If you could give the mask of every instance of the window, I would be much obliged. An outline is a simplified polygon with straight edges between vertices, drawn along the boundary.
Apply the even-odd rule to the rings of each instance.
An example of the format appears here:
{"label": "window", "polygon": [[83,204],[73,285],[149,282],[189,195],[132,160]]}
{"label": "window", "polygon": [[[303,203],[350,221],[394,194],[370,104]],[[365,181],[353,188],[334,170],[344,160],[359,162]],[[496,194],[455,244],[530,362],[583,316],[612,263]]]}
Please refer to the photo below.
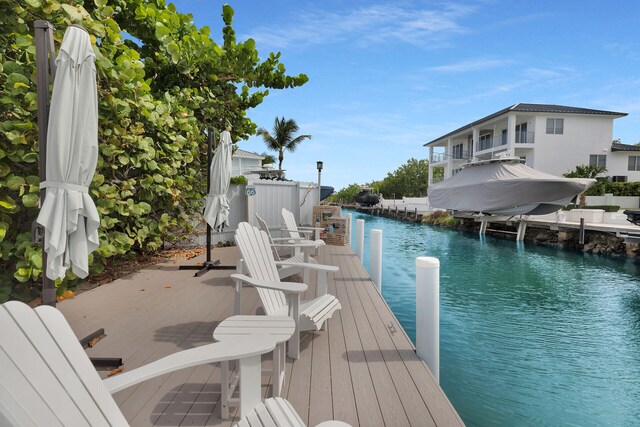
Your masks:
{"label": "window", "polygon": [[506,145],[507,143],[507,129],[503,129],[505,130],[502,130],[501,139],[501,145]]}
{"label": "window", "polygon": [[612,176],[611,179],[612,182],[627,182],[627,176]]}
{"label": "window", "polygon": [[549,134],[563,134],[563,131],[564,119],[554,118],[549,118],[547,119],[546,128],[546,133]]}
{"label": "window", "polygon": [[605,168],[606,168],[606,155],[590,155],[589,165],[594,166],[599,166]]}
{"label": "window", "polygon": [[632,156],[630,155],[628,159],[628,170],[631,171],[640,171],[640,156]]}
{"label": "window", "polygon": [[463,159],[463,144],[456,144],[458,145],[454,145],[452,148],[453,159]]}
{"label": "window", "polygon": [[479,139],[480,146],[479,150],[483,150],[492,148],[492,134],[488,133],[487,134],[481,135]]}
{"label": "window", "polygon": [[519,125],[516,125],[515,130],[515,142],[518,143],[526,143],[527,141],[527,123],[523,123]]}

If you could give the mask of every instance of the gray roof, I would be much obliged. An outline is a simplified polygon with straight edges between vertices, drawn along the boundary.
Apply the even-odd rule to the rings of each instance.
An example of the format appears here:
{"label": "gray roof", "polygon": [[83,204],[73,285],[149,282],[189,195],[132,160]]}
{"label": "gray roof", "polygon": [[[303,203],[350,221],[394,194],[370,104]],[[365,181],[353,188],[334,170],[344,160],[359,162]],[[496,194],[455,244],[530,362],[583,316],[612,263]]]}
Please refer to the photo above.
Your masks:
{"label": "gray roof", "polygon": [[265,157],[257,153],[253,152],[246,151],[241,149],[237,149],[233,154],[234,157],[250,158],[255,159],[263,160]]}
{"label": "gray roof", "polygon": [[629,113],[616,112],[583,108],[549,104],[518,103],[463,126],[455,130],[422,145],[427,146],[438,141],[492,119],[506,114],[510,112],[522,112],[545,113],[570,114],[584,114],[623,117]]}
{"label": "gray roof", "polygon": [[612,152],[619,151],[640,151],[640,146],[638,145],[633,145],[616,143],[612,143],[611,150]]}

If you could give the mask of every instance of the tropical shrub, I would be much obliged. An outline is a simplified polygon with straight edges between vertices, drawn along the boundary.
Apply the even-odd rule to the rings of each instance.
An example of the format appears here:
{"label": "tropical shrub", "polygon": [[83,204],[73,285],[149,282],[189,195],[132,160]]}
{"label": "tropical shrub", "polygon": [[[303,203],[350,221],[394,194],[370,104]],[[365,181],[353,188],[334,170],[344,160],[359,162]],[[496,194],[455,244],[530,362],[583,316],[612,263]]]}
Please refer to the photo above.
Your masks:
{"label": "tropical shrub", "polygon": [[611,182],[602,180],[599,181],[586,191],[586,195],[591,196],[601,196],[607,193],[611,193],[615,196],[640,196],[640,182]]}
{"label": "tropical shrub", "polygon": [[[233,10],[227,5],[223,6],[222,42],[218,44],[211,39],[209,28],[195,28],[190,15],[181,14],[162,0],[19,0],[11,2],[0,0],[0,118],[0,303],[10,298],[26,300],[36,295],[42,270],[41,248],[31,242],[31,226],[38,213],[39,193],[37,105],[35,70],[34,20],[47,20],[53,24],[55,45],[59,46],[66,28],[73,23],[81,24],[90,34],[96,56],[99,109],[99,160],[90,191],[101,217],[100,246],[90,257],[91,273],[100,273],[111,256],[153,251],[189,232],[193,217],[201,212],[206,183],[204,179],[207,147],[203,131],[209,125],[220,129],[225,122],[231,124],[235,140],[255,134],[256,125],[245,115],[247,110],[260,104],[270,88],[289,88],[305,84],[306,75],[288,76],[278,54],[271,53],[266,60],[260,61],[253,39],[237,42],[232,25]],[[60,294],[77,280],[70,271],[65,279],[56,283]]]}

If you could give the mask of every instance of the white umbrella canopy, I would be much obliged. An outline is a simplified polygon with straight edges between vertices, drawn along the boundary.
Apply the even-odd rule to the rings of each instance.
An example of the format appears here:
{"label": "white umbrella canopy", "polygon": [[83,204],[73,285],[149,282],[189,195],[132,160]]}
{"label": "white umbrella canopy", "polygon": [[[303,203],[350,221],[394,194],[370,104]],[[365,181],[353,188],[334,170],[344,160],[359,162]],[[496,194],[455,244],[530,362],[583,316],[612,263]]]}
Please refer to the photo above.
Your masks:
{"label": "white umbrella canopy", "polygon": [[37,220],[45,229],[44,249],[47,254],[46,276],[52,279],[63,278],[70,267],[77,276],[83,278],[88,275],[88,255],[99,246],[98,231],[100,220],[96,207],[87,190],[94,176],[98,155],[98,114],[95,58],[88,32],[73,26],[66,30],[56,62],[57,66],[50,109],[46,151],[46,181],[40,183],[46,190],[46,195]]}
{"label": "white umbrella canopy", "polygon": [[217,148],[212,160],[210,167],[210,183],[204,215],[205,219],[210,226],[215,229],[229,225],[228,219],[230,211],[229,202],[227,196],[232,168],[232,143],[230,133],[226,130],[221,133],[221,141]]}

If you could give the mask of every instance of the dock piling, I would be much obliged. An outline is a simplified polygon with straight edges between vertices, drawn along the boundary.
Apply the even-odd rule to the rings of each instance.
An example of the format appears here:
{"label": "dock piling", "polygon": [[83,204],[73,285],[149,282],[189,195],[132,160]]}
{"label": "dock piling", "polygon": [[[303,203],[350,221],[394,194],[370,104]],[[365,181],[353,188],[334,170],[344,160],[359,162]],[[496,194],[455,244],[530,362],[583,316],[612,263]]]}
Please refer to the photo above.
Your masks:
{"label": "dock piling", "polygon": [[378,229],[372,229],[370,233],[370,275],[379,292],[381,292],[382,282],[382,230]]}
{"label": "dock piling", "polygon": [[439,259],[432,257],[418,257],[416,260],[416,352],[418,357],[426,362],[436,381],[439,385],[439,346],[440,342],[439,337],[439,296],[440,266]]}
{"label": "dock piling", "polygon": [[364,220],[359,218],[356,222],[356,254],[362,263],[364,260]]}

